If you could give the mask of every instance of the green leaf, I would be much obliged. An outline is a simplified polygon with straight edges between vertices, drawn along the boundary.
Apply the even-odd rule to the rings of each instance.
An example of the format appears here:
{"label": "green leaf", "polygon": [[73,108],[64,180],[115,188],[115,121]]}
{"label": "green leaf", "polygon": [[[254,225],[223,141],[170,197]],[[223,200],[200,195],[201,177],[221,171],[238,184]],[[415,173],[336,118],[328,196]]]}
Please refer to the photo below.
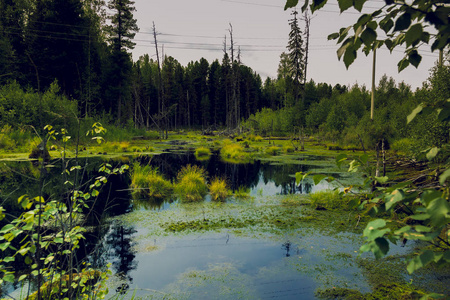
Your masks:
{"label": "green leaf", "polygon": [[15,261],[15,257],[5,257],[3,260],[3,261],[9,263],[7,262],[11,262]]}
{"label": "green leaf", "polygon": [[381,21],[380,22],[379,24],[381,29],[386,33],[388,33],[392,28],[394,26],[394,22],[392,20],[388,15],[386,18]]}
{"label": "green leaf", "polygon": [[413,258],[409,263],[407,267],[408,272],[411,274],[415,271],[425,266],[431,262],[434,261],[434,254],[431,250],[427,250],[420,255]]}
{"label": "green leaf", "polygon": [[376,219],[376,220],[369,222],[366,227],[363,233],[363,236],[368,237],[369,240],[373,240],[384,235],[384,233],[386,233],[390,231],[387,227],[385,230],[378,230],[386,226],[386,221],[382,219]]}
{"label": "green leaf", "polygon": [[433,148],[432,148],[427,152],[426,156],[429,161],[433,160],[436,156],[438,153],[440,149],[436,147]]}
{"label": "green leaf", "polygon": [[363,31],[363,32],[361,35],[361,39],[366,46],[370,46],[376,39],[377,35],[375,31],[372,28],[368,27]]}
{"label": "green leaf", "polygon": [[382,237],[375,239],[375,241],[377,248],[375,248],[373,252],[377,260],[381,258],[388,253],[389,249],[389,245],[388,241],[384,238],[380,238]]}
{"label": "green leaf", "polygon": [[313,0],[313,2],[310,7],[312,12],[314,12],[319,9],[323,7],[327,2],[327,0]]}
{"label": "green leaf", "polygon": [[296,6],[298,4],[298,0],[287,0],[285,5],[284,10],[287,10],[288,8],[292,8]]}
{"label": "green leaf", "polygon": [[314,184],[317,185],[324,179],[328,176],[321,174],[316,174],[318,175],[314,175],[313,178]]}
{"label": "green leaf", "polygon": [[329,40],[333,40],[339,38],[339,33],[335,32],[336,33],[333,33],[329,35],[328,35],[327,39]]}
{"label": "green leaf", "polygon": [[382,177],[375,177],[376,181],[381,184],[386,184],[389,178],[386,176]]}
{"label": "green leaf", "polygon": [[398,18],[395,24],[394,31],[399,31],[407,29],[410,26],[411,22],[411,14],[407,12],[406,12]]}
{"label": "green leaf", "polygon": [[450,205],[447,200],[446,200],[442,198],[438,198],[434,200],[430,202],[430,203],[427,207],[427,213],[431,216],[430,220],[432,225],[437,227],[441,227],[449,222],[450,214]]}
{"label": "green leaf", "polygon": [[367,0],[354,0],[354,8],[360,12],[362,11],[363,6],[366,1]]}
{"label": "green leaf", "polygon": [[417,68],[419,65],[422,59],[422,56],[415,50],[414,50],[410,52],[408,56],[408,60],[413,66]]}
{"label": "green leaf", "polygon": [[14,274],[6,274],[3,276],[3,280],[7,282],[14,283],[14,282],[15,279]]}
{"label": "green leaf", "polygon": [[419,104],[411,113],[411,114],[407,116],[407,123],[409,124],[416,116],[422,112],[423,108],[423,104]]}
{"label": "green leaf", "polygon": [[442,173],[439,178],[439,181],[441,185],[444,185],[445,181],[450,177],[450,169],[448,169]]}
{"label": "green leaf", "polygon": [[396,203],[400,202],[404,199],[405,195],[403,191],[401,190],[395,190],[387,197],[390,198],[386,201],[385,205],[386,207],[386,211],[389,211]]}
{"label": "green leaf", "polygon": [[355,60],[357,56],[357,52],[352,48],[347,48],[344,55],[344,63],[347,69]]}
{"label": "green leaf", "polygon": [[349,8],[353,6],[353,0],[339,0],[338,3],[340,10],[341,13]]}
{"label": "green leaf", "polygon": [[60,238],[55,238],[54,241],[54,243],[63,243],[63,238],[59,237]]}
{"label": "green leaf", "polygon": [[416,23],[418,24],[415,24],[409,28],[405,35],[405,39],[407,47],[417,42],[421,39],[423,31],[422,25],[420,23]]}
{"label": "green leaf", "polygon": [[22,281],[27,278],[28,275],[26,274],[22,275],[21,275],[18,280],[19,282]]}
{"label": "green leaf", "polygon": [[339,154],[336,158],[336,163],[339,168],[340,168],[343,163],[347,160],[347,155],[343,153],[341,154]]}
{"label": "green leaf", "polygon": [[403,58],[403,59],[399,61],[398,66],[398,72],[400,72],[405,69],[405,68],[409,66],[410,62],[405,58]]}
{"label": "green leaf", "polygon": [[450,121],[450,98],[444,105],[442,109],[439,112],[438,116],[438,120],[439,122],[443,122]]}

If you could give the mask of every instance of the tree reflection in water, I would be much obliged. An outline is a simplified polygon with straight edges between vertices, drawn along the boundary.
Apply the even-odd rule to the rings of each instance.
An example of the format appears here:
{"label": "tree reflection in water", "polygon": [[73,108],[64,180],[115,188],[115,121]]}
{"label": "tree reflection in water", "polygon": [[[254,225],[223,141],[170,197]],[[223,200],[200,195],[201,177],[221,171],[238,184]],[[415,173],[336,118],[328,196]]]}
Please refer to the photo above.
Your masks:
{"label": "tree reflection in water", "polygon": [[117,288],[117,292],[124,292],[129,287],[128,283],[133,283],[133,279],[130,274],[132,270],[136,270],[138,262],[135,259],[136,253],[133,248],[135,244],[133,241],[133,234],[137,232],[133,227],[127,227],[117,224],[111,224],[110,231],[106,237],[106,243],[108,251],[108,257],[111,262],[116,275],[124,282],[121,286]]}

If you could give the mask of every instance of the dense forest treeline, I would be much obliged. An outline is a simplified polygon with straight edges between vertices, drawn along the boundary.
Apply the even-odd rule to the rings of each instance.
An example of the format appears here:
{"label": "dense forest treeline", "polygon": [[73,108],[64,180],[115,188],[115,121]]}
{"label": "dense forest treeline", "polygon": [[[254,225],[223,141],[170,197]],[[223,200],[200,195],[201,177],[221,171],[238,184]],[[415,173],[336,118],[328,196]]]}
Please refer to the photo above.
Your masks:
{"label": "dense forest treeline", "polygon": [[406,115],[421,102],[428,103],[448,98],[450,77],[448,64],[432,69],[429,81],[414,92],[406,83],[395,83],[393,79],[382,76],[375,94],[375,119],[370,121],[370,92],[363,86],[332,86],[326,83],[304,82],[306,65],[303,61],[302,35],[295,13],[290,21],[291,33],[287,53],[281,54],[277,78],[262,79],[257,73],[240,61],[240,55],[232,42],[229,48],[225,47],[222,59],[209,62],[203,58],[183,66],[172,56],[151,58],[146,54],[133,63],[130,52],[134,45],[134,34],[139,30],[133,17],[134,3],[128,0],[112,0],[107,4],[101,0],[0,0],[0,126],[15,130],[29,127],[42,128],[43,122],[75,129],[78,119],[86,118],[108,121],[116,125],[142,129],[173,130],[182,128],[215,129],[226,127],[232,129],[240,127],[262,134],[291,134],[296,133],[319,134],[326,139],[348,145],[363,145],[370,149],[381,135],[399,143],[416,144],[425,139],[424,145],[439,145],[448,141],[448,124],[439,122],[431,117],[416,120],[407,126]]}

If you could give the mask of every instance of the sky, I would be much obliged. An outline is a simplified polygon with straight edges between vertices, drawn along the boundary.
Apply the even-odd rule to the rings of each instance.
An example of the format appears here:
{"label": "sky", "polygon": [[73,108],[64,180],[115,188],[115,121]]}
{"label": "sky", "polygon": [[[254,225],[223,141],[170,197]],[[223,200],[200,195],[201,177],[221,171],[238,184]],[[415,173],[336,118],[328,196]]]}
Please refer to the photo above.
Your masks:
{"label": "sky", "polygon": [[[286,50],[290,28],[291,10],[284,11],[285,0],[135,0],[136,11],[134,15],[140,29],[134,39],[136,46],[132,52],[134,61],[144,54],[148,54],[156,60],[156,53],[153,35],[153,21],[156,28],[159,52],[175,58],[184,66],[203,57],[211,63],[216,59],[222,61],[225,36],[228,48],[230,44],[230,23],[232,26],[235,49],[240,47],[242,63],[250,67],[261,76],[264,81],[266,77],[276,78],[281,53]],[[340,14],[336,0],[330,0],[325,7],[311,16],[308,68],[307,73],[307,80],[313,79],[316,83],[323,82],[334,85],[338,83],[351,86],[355,84],[371,86],[372,66],[372,53],[367,57],[360,51],[356,60],[347,70],[343,62],[338,60],[336,52],[338,48],[335,41],[328,41],[326,36],[355,23],[359,16],[357,11],[352,9]],[[434,66],[438,56],[437,52],[432,53],[429,49],[424,49],[422,61],[418,69],[410,66],[399,74],[397,70],[397,63],[403,56],[403,50],[397,49],[391,54],[384,46],[377,51],[376,84],[384,74],[394,78],[397,83],[404,81],[415,89],[428,79],[430,68]],[[383,0],[367,0],[363,12],[370,12],[382,6]],[[304,21],[300,20],[299,25],[304,29]]]}

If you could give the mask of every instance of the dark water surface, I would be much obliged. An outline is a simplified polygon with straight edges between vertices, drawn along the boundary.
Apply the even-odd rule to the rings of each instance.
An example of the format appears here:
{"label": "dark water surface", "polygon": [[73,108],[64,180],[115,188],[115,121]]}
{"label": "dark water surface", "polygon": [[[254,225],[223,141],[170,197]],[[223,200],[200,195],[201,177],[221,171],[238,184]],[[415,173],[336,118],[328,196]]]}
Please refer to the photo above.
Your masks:
{"label": "dark water surface", "polygon": [[[175,219],[182,219],[190,213],[186,207],[175,199],[155,203],[141,198],[141,206],[131,199],[130,178],[128,174],[120,176],[111,176],[96,202],[88,203],[94,211],[87,215],[88,225],[92,225],[92,230],[86,234],[86,240],[78,251],[77,256],[80,260],[85,257],[95,267],[103,268],[110,262],[113,275],[109,282],[110,296],[125,289],[128,293],[124,297],[129,298],[133,293],[147,299],[315,299],[314,292],[319,285],[332,286],[339,284],[369,292],[369,287],[358,266],[351,262],[356,257],[361,241],[359,235],[351,234],[332,237],[309,228],[270,233],[258,230],[242,232],[234,229],[178,234],[166,233],[153,235],[151,227]],[[295,173],[312,171],[319,173],[334,162],[326,158],[307,156],[295,163],[285,164],[257,161],[245,164],[232,164],[221,161],[218,155],[213,155],[207,161],[198,161],[192,153],[167,153],[151,156],[129,157],[107,161],[114,167],[136,162],[157,166],[167,179],[174,180],[179,170],[187,164],[201,165],[207,172],[208,178],[219,177],[226,178],[233,192],[241,187],[249,190],[250,194],[260,200],[266,197],[279,197],[292,194],[307,194],[315,191],[332,188],[327,182],[316,185],[310,180],[299,184],[295,183]],[[33,196],[38,189],[38,181],[33,175],[34,169],[30,162],[5,163],[0,174],[0,196],[5,204],[25,193]],[[61,197],[61,169],[56,160],[45,174],[47,184],[44,191],[47,197],[54,198]],[[80,160],[84,170],[80,177],[82,183],[100,175],[97,168],[106,161],[100,157]],[[6,292],[14,291],[14,286],[6,286]],[[318,161],[323,163],[302,163],[302,161]],[[222,205],[237,205],[232,201]],[[14,212],[14,205],[10,204],[8,208]],[[199,205],[198,215],[202,213],[201,203]],[[130,216],[127,222],[121,220]],[[336,177],[340,174],[330,174]]]}

